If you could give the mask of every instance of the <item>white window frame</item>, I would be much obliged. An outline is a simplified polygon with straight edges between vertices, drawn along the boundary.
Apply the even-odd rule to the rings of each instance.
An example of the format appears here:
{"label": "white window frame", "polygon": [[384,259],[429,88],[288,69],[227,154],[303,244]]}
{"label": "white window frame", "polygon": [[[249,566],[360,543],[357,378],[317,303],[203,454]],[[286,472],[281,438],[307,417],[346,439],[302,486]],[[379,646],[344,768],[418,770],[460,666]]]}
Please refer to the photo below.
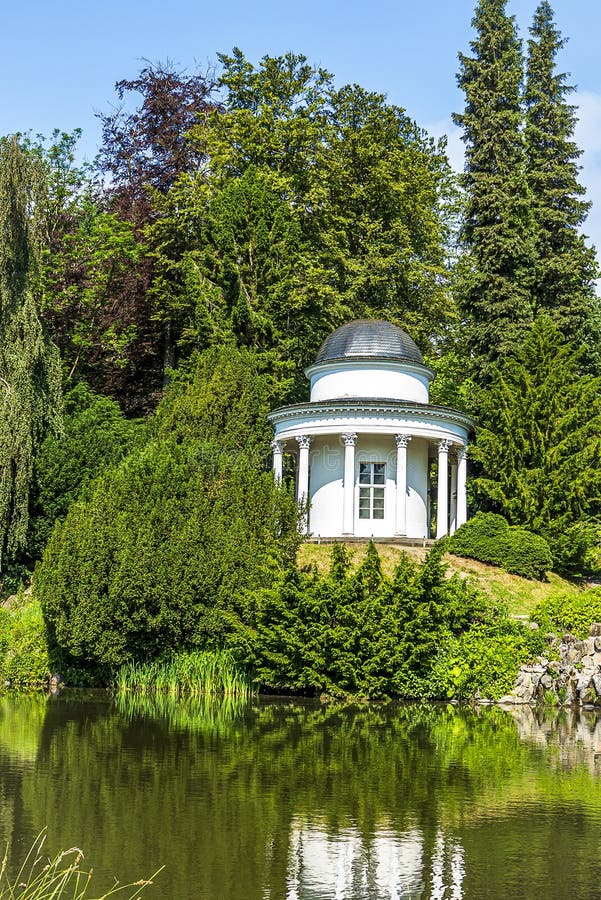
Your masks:
{"label": "white window frame", "polygon": [[359,493],[358,516],[360,520],[365,521],[371,520],[378,521],[384,520],[385,514],[386,462],[360,462],[359,467]]}

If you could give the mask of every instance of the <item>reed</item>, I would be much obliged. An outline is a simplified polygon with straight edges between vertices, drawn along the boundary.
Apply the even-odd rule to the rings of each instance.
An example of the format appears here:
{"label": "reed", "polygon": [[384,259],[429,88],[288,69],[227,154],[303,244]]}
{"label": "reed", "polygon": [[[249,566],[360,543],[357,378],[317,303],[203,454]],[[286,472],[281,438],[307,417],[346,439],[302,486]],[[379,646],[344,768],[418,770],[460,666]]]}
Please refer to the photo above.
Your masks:
{"label": "reed", "polygon": [[[10,877],[8,871],[9,852],[7,847],[0,871],[0,900],[81,900],[92,900],[89,891],[93,873],[82,868],[84,857],[81,849],[73,848],[62,851],[53,858],[46,857],[44,853],[46,835],[43,831],[35,841],[20,869],[14,878]],[[101,900],[118,895],[125,900],[133,900],[141,895],[145,888],[152,884],[157,871],[150,879],[122,885],[117,882],[105,893],[100,896],[96,895],[94,900]]]}
{"label": "reed", "polygon": [[250,678],[236,663],[231,653],[224,650],[218,651],[191,651],[178,654],[165,658],[143,663],[130,662],[123,665],[116,673],[114,685],[117,693],[133,692],[142,693],[155,693],[173,697],[216,696],[229,696],[244,699],[251,697],[256,691]]}

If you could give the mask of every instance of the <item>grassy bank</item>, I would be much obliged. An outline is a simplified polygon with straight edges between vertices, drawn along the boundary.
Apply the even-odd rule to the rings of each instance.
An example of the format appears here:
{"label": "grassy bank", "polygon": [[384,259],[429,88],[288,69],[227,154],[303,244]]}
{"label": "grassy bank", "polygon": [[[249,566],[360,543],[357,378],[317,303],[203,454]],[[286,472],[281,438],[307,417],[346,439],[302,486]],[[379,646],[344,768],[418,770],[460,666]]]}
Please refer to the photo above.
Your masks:
{"label": "grassy bank", "polygon": [[[505,605],[511,615],[528,615],[538,603],[557,593],[568,594],[577,594],[581,591],[580,587],[552,573],[548,574],[548,582],[533,581],[514,575],[509,574],[498,568],[475,561],[446,554],[443,558],[443,562],[448,568],[448,575],[458,574],[462,577],[469,577],[474,585],[492,599]],[[426,548],[416,547],[403,547],[397,544],[378,543],[377,549],[381,559],[383,572],[388,575],[392,575],[402,553],[406,553],[413,559],[423,560],[427,552]],[[304,543],[299,549],[298,560],[299,568],[316,565],[323,573],[329,569],[331,552],[331,544]],[[367,552],[368,542],[362,543],[347,544],[352,557],[354,569],[359,567]]]}

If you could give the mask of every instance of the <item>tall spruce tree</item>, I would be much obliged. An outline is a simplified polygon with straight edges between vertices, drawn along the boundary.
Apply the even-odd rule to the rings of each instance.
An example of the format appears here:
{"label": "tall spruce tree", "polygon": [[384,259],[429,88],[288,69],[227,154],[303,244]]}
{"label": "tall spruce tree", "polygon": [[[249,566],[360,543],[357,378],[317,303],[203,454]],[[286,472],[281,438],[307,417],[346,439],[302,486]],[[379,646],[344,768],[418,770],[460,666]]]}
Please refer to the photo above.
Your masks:
{"label": "tall spruce tree", "polygon": [[466,151],[466,164],[463,178],[466,200],[462,238],[466,254],[461,262],[458,292],[474,373],[485,380],[494,361],[512,354],[532,323],[531,272],[533,253],[532,217],[526,179],[521,102],[523,60],[514,19],[505,13],[506,0],[479,0],[472,23],[478,35],[470,45],[472,56],[460,54],[459,84],[465,94],[466,102],[464,112],[453,117],[462,128]]}
{"label": "tall spruce tree", "polygon": [[35,218],[41,207],[41,173],[33,157],[27,155],[13,138],[0,141],[0,570],[25,547],[29,514],[29,498],[35,453],[49,427],[60,428],[61,392],[61,376],[58,350],[45,336],[37,311],[34,293],[38,276]]}
{"label": "tall spruce tree", "polygon": [[536,258],[532,288],[535,312],[548,312],[568,340],[585,345],[584,363],[597,372],[601,372],[601,323],[593,283],[597,273],[594,248],[588,247],[580,230],[591,204],[584,199],[585,191],[578,179],[580,151],[572,139],[576,120],[575,107],[567,102],[567,97],[575,89],[568,84],[566,74],[556,72],[556,56],[565,43],[555,25],[551,5],[544,0],[536,9],[528,43],[527,73],[525,92],[525,136],[528,181],[531,194],[535,233]]}
{"label": "tall spruce tree", "polygon": [[564,340],[558,326],[544,313],[536,319],[521,348],[498,368],[493,368],[491,381],[482,399],[482,419],[486,424],[479,429],[477,443],[471,450],[471,455],[478,468],[473,487],[481,508],[502,514],[514,525],[522,525],[546,538],[550,544],[555,564],[561,571],[579,574],[586,570],[589,554],[596,547],[599,516],[601,512],[601,471],[598,462],[601,451],[601,378],[581,374],[581,351]]}

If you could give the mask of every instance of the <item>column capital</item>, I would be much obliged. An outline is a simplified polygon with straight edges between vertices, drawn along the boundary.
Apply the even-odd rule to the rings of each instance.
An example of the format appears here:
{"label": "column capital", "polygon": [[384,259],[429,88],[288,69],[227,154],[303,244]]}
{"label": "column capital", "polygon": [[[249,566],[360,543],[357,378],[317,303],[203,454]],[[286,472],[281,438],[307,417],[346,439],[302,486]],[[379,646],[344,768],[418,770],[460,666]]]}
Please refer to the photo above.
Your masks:
{"label": "column capital", "polygon": [[348,432],[350,433],[342,433],[341,438],[345,446],[355,446],[358,437],[357,433]]}
{"label": "column capital", "polygon": [[275,439],[271,443],[271,448],[274,453],[283,453],[285,448],[285,442]]}
{"label": "column capital", "polygon": [[299,435],[295,437],[300,449],[309,449],[312,439],[310,435]]}
{"label": "column capital", "polygon": [[398,433],[395,436],[396,444],[398,449],[406,448],[408,444],[412,439],[410,435]]}
{"label": "column capital", "polygon": [[468,454],[468,446],[464,444],[456,446],[455,450],[457,457],[458,462],[466,458]]}
{"label": "column capital", "polygon": [[451,441],[447,439],[442,439],[438,441],[438,449],[439,453],[448,453],[448,452],[452,445]]}

